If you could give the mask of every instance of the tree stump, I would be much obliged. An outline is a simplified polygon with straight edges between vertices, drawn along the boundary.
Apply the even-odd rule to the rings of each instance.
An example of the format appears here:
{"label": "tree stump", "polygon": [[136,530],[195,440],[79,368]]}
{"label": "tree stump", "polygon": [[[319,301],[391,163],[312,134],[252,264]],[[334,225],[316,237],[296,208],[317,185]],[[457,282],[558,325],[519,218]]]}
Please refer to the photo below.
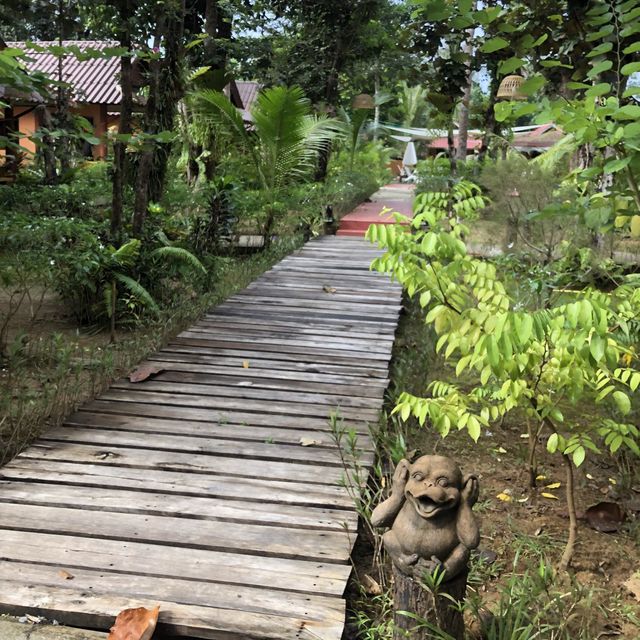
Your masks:
{"label": "tree stump", "polygon": [[[443,631],[456,640],[464,640],[465,627],[462,614],[446,594],[459,603],[465,599],[467,580],[467,571],[460,574],[452,579],[441,584],[436,598],[416,580],[403,574],[394,566],[393,570],[394,578],[394,640],[432,640],[437,637],[430,628],[421,625],[422,620]],[[417,617],[410,617],[400,612],[409,612]]]}

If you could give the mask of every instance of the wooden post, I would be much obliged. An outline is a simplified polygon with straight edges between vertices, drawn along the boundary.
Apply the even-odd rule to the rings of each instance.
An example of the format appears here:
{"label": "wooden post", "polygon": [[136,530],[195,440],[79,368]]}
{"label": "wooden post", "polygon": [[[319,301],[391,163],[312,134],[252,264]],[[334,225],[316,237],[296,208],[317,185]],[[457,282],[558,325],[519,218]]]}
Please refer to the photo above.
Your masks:
{"label": "wooden post", "polygon": [[[451,600],[462,602],[466,594],[467,573],[465,572],[440,585],[436,597],[417,580],[402,573],[394,566],[393,570],[394,580],[394,633],[393,640],[432,640],[436,637],[432,629],[436,627],[456,640],[464,640],[465,627],[462,614]],[[429,626],[421,625],[422,621],[426,621]],[[409,616],[403,612],[414,614]]]}

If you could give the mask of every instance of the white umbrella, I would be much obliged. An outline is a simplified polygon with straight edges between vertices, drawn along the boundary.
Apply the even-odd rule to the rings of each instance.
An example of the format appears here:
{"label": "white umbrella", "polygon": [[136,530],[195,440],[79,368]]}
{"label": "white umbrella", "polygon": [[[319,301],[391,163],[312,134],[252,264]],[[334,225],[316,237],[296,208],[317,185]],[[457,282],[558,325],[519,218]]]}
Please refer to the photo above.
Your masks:
{"label": "white umbrella", "polygon": [[403,157],[403,165],[409,167],[414,167],[417,163],[417,157],[414,143],[413,141],[409,141],[406,147]]}

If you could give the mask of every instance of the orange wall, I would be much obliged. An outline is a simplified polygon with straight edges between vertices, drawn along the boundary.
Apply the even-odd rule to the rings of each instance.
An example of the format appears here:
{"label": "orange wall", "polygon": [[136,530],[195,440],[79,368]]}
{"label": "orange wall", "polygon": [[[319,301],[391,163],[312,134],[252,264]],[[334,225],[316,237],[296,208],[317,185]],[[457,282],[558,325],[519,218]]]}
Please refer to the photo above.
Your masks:
{"label": "orange wall", "polygon": [[[94,135],[99,138],[103,138],[106,132],[107,112],[106,105],[92,104],[80,105],[76,108],[72,109],[72,113],[83,116],[88,118],[92,118],[94,126]],[[19,130],[25,136],[20,139],[21,144],[32,153],[36,153],[36,144],[28,138],[36,131],[38,124],[36,113],[33,110],[20,118],[20,113],[27,110],[27,108],[15,108],[16,115],[19,116]],[[104,158],[106,155],[106,145],[103,140],[100,144],[93,146],[92,150],[94,159]]]}

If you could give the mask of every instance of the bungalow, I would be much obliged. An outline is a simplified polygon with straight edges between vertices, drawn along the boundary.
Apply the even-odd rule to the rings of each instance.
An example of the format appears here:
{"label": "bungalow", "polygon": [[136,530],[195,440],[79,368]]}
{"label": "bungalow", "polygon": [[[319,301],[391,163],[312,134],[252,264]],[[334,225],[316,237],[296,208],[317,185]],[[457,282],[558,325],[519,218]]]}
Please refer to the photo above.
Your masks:
{"label": "bungalow", "polygon": [[[121,59],[117,56],[102,56],[79,60],[77,56],[70,54],[61,57],[40,48],[56,47],[59,42],[38,42],[36,48],[26,42],[7,42],[6,47],[23,49],[27,55],[24,59],[25,73],[40,72],[56,82],[60,75],[59,65],[62,64],[62,81],[71,87],[71,113],[85,117],[92,126],[94,135],[100,142],[87,151],[95,159],[104,158],[107,152],[104,135],[111,126],[117,126],[122,95],[119,79]],[[12,118],[18,122],[17,130],[21,133],[20,144],[29,151],[36,152],[36,146],[31,137],[42,123],[34,106],[42,102],[41,96],[11,96]],[[261,85],[254,82],[232,82],[225,88],[225,92],[237,108],[241,110],[245,121],[250,122],[249,110],[256,98]],[[65,40],[61,43],[66,48],[76,47],[82,53],[93,51],[103,52],[107,49],[117,47],[118,43],[110,41],[79,41]],[[137,87],[143,83],[138,77]]]}
{"label": "bungalow", "polygon": [[[71,107],[74,114],[82,116],[90,122],[93,128],[95,137],[102,141],[91,149],[92,156],[97,159],[106,156],[106,145],[103,139],[109,125],[116,121],[122,97],[119,81],[120,61],[119,57],[97,57],[80,61],[75,55],[67,55],[60,57],[45,51],[34,50],[27,42],[6,42],[7,47],[24,49],[27,55],[24,59],[26,73],[38,71],[55,80],[59,78],[59,63],[62,65],[62,80],[71,87]],[[23,135],[20,140],[22,146],[29,151],[36,152],[36,145],[30,138],[41,124],[37,111],[33,109],[33,101],[26,98],[14,98],[12,102],[14,118],[18,119],[18,129]],[[108,41],[62,41],[63,47],[77,47],[80,52],[103,51],[108,48],[117,46],[117,43]],[[57,46],[59,42],[39,42],[37,46],[47,48]]]}

